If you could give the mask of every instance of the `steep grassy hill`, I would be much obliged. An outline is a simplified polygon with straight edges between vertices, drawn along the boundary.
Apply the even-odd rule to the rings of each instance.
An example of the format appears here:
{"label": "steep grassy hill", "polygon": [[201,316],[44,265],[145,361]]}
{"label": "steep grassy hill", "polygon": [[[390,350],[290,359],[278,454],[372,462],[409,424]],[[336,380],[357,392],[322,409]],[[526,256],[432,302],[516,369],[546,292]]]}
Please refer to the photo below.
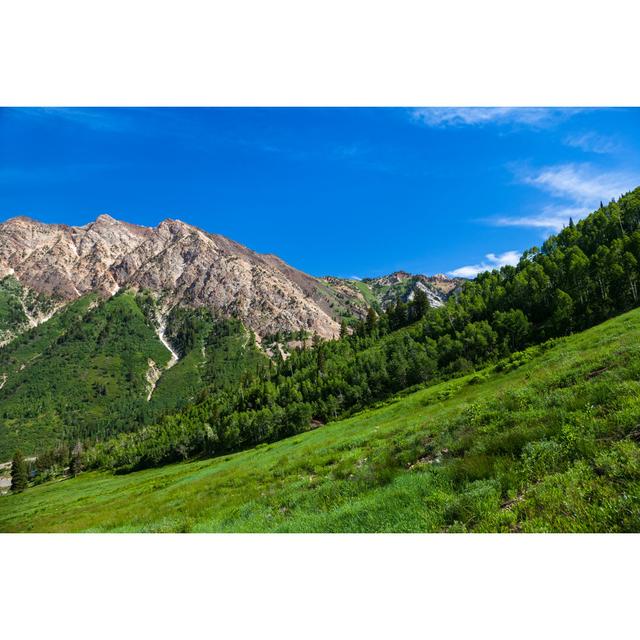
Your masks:
{"label": "steep grassy hill", "polygon": [[307,433],[225,457],[173,465],[119,476],[98,471],[28,489],[25,493],[0,498],[0,531],[640,531],[640,310],[635,310],[572,337],[556,340],[519,353],[489,369],[393,399],[382,406]]}

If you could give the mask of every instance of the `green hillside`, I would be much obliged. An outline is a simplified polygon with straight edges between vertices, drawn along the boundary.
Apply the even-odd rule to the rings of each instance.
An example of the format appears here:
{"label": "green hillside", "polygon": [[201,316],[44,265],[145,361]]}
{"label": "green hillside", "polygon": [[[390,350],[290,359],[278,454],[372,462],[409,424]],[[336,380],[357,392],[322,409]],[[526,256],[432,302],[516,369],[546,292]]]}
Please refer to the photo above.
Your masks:
{"label": "green hillside", "polygon": [[11,338],[27,324],[27,319],[20,303],[20,298],[21,288],[18,282],[12,277],[6,277],[0,281],[0,344]]}
{"label": "green hillside", "polygon": [[40,485],[19,494],[0,497],[0,531],[614,531],[640,531],[640,311],[634,310],[579,334],[532,347],[482,371],[392,399],[383,406],[293,437],[224,457],[177,464],[118,476],[103,472],[84,473],[77,478]]}
{"label": "green hillside", "polygon": [[[23,333],[0,350],[0,455],[0,461],[8,460],[18,447],[28,454],[37,454],[62,444],[70,444],[79,439],[87,443],[139,428],[164,414],[180,408],[206,390],[220,389],[236,384],[247,367],[253,369],[266,359],[255,348],[252,338],[238,321],[215,319],[205,310],[176,310],[169,319],[168,336],[180,351],[181,359],[173,368],[165,369],[171,355],[158,338],[152,322],[153,302],[148,295],[123,292],[105,301],[92,294],[76,300],[46,322]],[[11,281],[0,293],[0,312],[2,301],[15,301],[19,291]],[[151,360],[160,377],[153,383],[149,378]]]}
{"label": "green hillside", "polygon": [[36,316],[46,315],[54,310],[57,301],[52,298],[26,290],[12,275],[0,279],[0,346],[12,339],[29,328],[29,320],[26,312]]}
{"label": "green hillside", "polygon": [[16,448],[20,447],[27,453],[35,452],[62,439],[99,434],[109,424],[113,429],[119,415],[136,416],[136,405],[144,404],[147,384],[146,377],[150,358],[161,367],[169,360],[169,354],[146,321],[132,294],[121,294],[99,305],[96,296],[87,296],[75,302],[49,321],[22,335],[0,351],[0,369],[6,376],[6,382],[0,392],[0,459],[8,459]]}
{"label": "green hillside", "polygon": [[153,415],[173,411],[206,394],[237,386],[247,371],[253,372],[269,365],[268,359],[255,345],[255,339],[239,320],[227,318],[216,318],[205,308],[193,309],[176,307],[169,316],[167,335],[172,345],[179,351],[180,359],[176,365],[164,372],[158,381],[149,404]]}

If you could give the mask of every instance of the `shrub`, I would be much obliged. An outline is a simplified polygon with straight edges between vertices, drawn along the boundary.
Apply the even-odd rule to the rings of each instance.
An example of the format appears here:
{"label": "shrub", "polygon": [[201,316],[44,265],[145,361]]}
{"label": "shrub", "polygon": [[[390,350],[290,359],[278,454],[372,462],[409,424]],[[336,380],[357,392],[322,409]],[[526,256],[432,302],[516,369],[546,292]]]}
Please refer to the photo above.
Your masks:
{"label": "shrub", "polygon": [[565,451],[560,443],[550,440],[543,440],[541,441],[531,442],[525,445],[522,457],[522,466],[523,472],[526,478],[531,481],[538,481],[546,475],[561,470],[566,464]]}

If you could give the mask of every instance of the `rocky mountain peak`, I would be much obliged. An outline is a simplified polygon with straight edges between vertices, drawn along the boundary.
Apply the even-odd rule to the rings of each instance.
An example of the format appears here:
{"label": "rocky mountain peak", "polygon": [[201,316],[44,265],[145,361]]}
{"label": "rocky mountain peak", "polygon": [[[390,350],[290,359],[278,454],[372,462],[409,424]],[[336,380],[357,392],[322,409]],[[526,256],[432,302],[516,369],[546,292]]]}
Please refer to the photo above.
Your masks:
{"label": "rocky mountain peak", "polygon": [[96,292],[107,298],[122,289],[147,290],[156,295],[164,314],[177,305],[196,307],[204,306],[221,315],[237,317],[259,336],[305,331],[327,338],[337,337],[341,317],[363,317],[371,303],[383,308],[398,298],[410,299],[417,287],[426,291],[432,305],[439,306],[458,285],[458,281],[439,274],[433,277],[398,271],[383,277],[362,280],[372,295],[367,295],[350,281],[333,278],[318,279],[296,269],[274,254],[259,254],[221,235],[213,234],[176,219],[167,218],[152,228],[123,222],[105,213],[83,226],[48,224],[23,216],[0,223],[0,279],[11,274],[27,289],[54,297],[60,301],[70,301],[89,292]]}
{"label": "rocky mountain peak", "polygon": [[120,221],[107,214],[102,214],[93,222],[83,226],[49,225],[24,217],[11,219],[0,225],[0,278],[12,273],[28,289],[66,300],[72,300],[90,291],[96,291],[105,296],[112,295],[122,288],[151,290],[159,298],[163,309],[168,310],[176,305],[205,306],[221,314],[238,317],[259,335],[305,330],[330,339],[339,333],[339,324],[320,293],[321,285],[317,280],[272,257],[266,258],[220,235],[211,234],[179,220],[165,219],[155,228],[138,226]]}

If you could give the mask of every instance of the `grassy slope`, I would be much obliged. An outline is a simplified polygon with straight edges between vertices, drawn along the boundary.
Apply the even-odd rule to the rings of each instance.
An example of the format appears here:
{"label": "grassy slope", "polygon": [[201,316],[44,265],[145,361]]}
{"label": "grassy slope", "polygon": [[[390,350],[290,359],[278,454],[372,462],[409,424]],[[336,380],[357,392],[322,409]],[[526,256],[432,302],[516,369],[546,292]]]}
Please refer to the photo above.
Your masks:
{"label": "grassy slope", "polygon": [[150,402],[151,409],[158,412],[176,410],[195,398],[202,389],[221,389],[237,385],[244,372],[255,369],[262,362],[266,367],[267,359],[255,346],[253,338],[240,322],[218,320],[206,322],[203,326],[195,341],[194,347],[186,353],[174,367],[165,371],[158,382]]}
{"label": "grassy slope", "polygon": [[538,347],[517,358],[512,371],[468,376],[417,392],[384,406],[299,436],[220,459],[184,463],[123,476],[95,473],[30,489],[24,493],[0,498],[0,531],[598,531],[640,531],[640,311],[633,311],[546,349]]}
{"label": "grassy slope", "polygon": [[365,283],[361,281],[348,281],[352,284],[358,289],[365,299],[368,304],[378,311],[382,310],[381,309],[379,302],[376,296],[370,287]]}

